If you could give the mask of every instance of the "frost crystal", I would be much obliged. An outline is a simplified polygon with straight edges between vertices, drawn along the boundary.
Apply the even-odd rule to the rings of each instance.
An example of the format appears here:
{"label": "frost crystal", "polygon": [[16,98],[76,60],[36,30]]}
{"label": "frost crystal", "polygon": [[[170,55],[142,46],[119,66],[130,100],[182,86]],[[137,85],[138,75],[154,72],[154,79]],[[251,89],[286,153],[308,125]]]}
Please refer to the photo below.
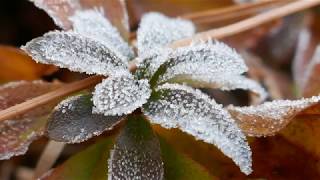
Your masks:
{"label": "frost crystal", "polygon": [[227,90],[227,91],[231,90],[240,89],[247,90],[251,91],[257,95],[259,95],[260,101],[261,101],[265,100],[268,94],[267,93],[264,88],[259,85],[261,84],[259,84],[253,80],[252,80],[240,75],[223,75],[220,74],[215,76],[213,75],[196,75],[182,76],[178,76],[170,81],[171,82],[181,83],[189,85],[196,88],[218,88],[222,90]]}
{"label": "frost crystal", "polygon": [[295,117],[299,113],[307,108],[320,102],[320,96],[315,96],[306,99],[294,100],[277,100],[269,102],[266,102],[260,105],[255,106],[241,107],[237,107],[231,106],[227,108],[242,129],[249,135],[254,136],[263,136],[272,135],[279,130],[289,123],[291,119]]}
{"label": "frost crystal", "polygon": [[228,157],[232,158],[236,164],[240,167],[241,171],[247,174],[251,174],[251,165],[252,161],[250,148],[247,143],[243,134],[228,112],[224,110],[222,106],[218,104],[200,91],[186,86],[175,84],[165,84],[157,88],[158,91],[157,98],[155,98],[144,106],[144,111],[146,115],[150,117],[150,121],[161,125],[167,128],[178,128],[192,135],[198,139],[202,140],[208,143],[214,144],[225,153]]}
{"label": "frost crystal", "polygon": [[122,120],[122,117],[116,116],[106,116],[99,114],[92,114],[92,109],[93,105],[91,99],[91,95],[78,95],[67,99],[61,102],[56,106],[49,119],[47,127],[47,132],[49,137],[54,140],[59,141],[70,143],[77,143],[82,142],[94,136],[98,136],[103,132],[107,130],[111,130],[114,126]]}
{"label": "frost crystal", "polygon": [[139,56],[155,48],[160,48],[165,46],[173,41],[192,36],[195,32],[195,28],[192,22],[187,20],[184,20],[176,18],[170,18],[163,15],[159,13],[151,12],[153,13],[148,13],[143,16],[141,20],[140,26],[137,32],[137,44]]}
{"label": "frost crystal", "polygon": [[37,61],[46,64],[53,64],[63,68],[67,68],[73,71],[82,72],[89,74],[95,74],[108,75],[117,73],[121,74],[127,72],[127,63],[122,55],[116,53],[111,49],[98,41],[82,36],[76,33],[70,32],[63,32],[53,31],[55,32],[50,32],[41,37],[36,38],[26,44],[22,49],[25,51]]}
{"label": "frost crystal", "polygon": [[151,92],[150,87],[148,81],[144,79],[142,80],[135,80],[131,74],[129,74],[122,76],[112,76],[105,80],[101,83],[96,86],[93,98],[94,109],[93,110],[94,113],[102,113],[106,115],[118,115],[129,114],[142,105],[147,102]]}
{"label": "frost crystal", "polygon": [[106,19],[104,15],[103,10],[99,10],[95,9],[96,10],[90,10],[76,11],[74,15],[70,19],[73,24],[73,30],[78,33],[87,37],[92,38],[103,43],[108,47],[113,47],[125,57],[129,60],[129,59],[133,58],[134,54],[132,49],[129,46],[122,38],[120,34],[116,28],[112,26],[112,24]]}
{"label": "frost crystal", "polygon": [[165,73],[160,77],[159,81],[164,82],[178,75],[199,75],[204,74],[208,75],[224,74],[222,75],[235,74],[239,74],[243,73],[247,71],[247,67],[242,59],[234,50],[222,43],[216,42],[210,42],[206,43],[202,43],[194,44],[188,47],[183,47],[179,48],[172,52],[169,58],[169,61],[164,64],[167,69]]}

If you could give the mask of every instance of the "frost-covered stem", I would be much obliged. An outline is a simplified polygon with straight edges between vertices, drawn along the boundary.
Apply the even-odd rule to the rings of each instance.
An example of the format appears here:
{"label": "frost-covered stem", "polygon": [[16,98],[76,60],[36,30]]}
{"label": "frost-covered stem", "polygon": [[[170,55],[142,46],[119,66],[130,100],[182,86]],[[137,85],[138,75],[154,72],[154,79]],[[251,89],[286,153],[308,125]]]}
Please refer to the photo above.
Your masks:
{"label": "frost-covered stem", "polygon": [[68,95],[82,90],[93,86],[100,82],[103,78],[100,76],[93,76],[79,81],[64,85],[61,87],[55,90],[37,97],[11,107],[4,110],[0,111],[0,121],[9,119],[22,114],[42,105],[43,105],[56,100],[60,98]]}
{"label": "frost-covered stem", "polygon": [[241,4],[219,9],[214,9],[205,11],[195,12],[186,14],[179,16],[182,18],[191,20],[196,23],[211,22],[219,20],[220,21],[223,19],[229,19],[244,16],[242,15],[247,15],[261,10],[286,3],[293,0],[264,0],[256,2]]}
{"label": "frost-covered stem", "polygon": [[281,7],[275,8],[271,10],[249,18],[230,25],[215,29],[196,34],[195,36],[177,41],[170,45],[172,48],[189,45],[192,41],[212,39],[212,38],[216,39],[220,39],[229,36],[246,31],[247,30],[254,28],[260,25],[274,20],[294,13],[313,7],[320,4],[320,0],[299,0],[301,1],[296,1],[288,4]]}
{"label": "frost-covered stem", "polygon": [[40,157],[35,169],[34,174],[34,179],[36,179],[38,178],[49,170],[54,164],[59,157],[61,153],[65,146],[65,143],[53,141],[51,139],[46,146]]}

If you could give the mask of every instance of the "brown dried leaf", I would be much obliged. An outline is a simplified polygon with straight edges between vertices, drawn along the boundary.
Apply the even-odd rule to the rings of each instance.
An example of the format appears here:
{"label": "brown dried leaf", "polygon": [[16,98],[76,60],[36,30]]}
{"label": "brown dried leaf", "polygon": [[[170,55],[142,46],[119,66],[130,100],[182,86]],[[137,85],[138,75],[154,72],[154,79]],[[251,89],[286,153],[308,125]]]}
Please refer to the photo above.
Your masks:
{"label": "brown dried leaf", "polygon": [[[32,111],[15,118],[3,121],[0,122],[0,159],[8,159],[13,156],[24,154],[27,150],[32,141],[33,141],[43,134],[46,121],[46,117],[50,112],[54,105],[50,104],[32,110]],[[30,98],[32,98],[53,90],[60,86],[56,83],[48,83],[41,81],[25,82],[27,81],[22,81],[18,82],[14,82],[6,84],[0,87],[0,111],[14,105],[25,101]]]}
{"label": "brown dried leaf", "polygon": [[313,97],[304,99],[296,100],[276,100],[271,102],[267,102],[257,106],[239,107],[229,106],[228,109],[230,113],[236,121],[244,133],[250,136],[268,136],[273,135],[279,131],[283,128],[292,120],[298,115],[303,113],[308,112],[307,109],[313,106],[318,104],[320,101],[320,96],[315,96]]}

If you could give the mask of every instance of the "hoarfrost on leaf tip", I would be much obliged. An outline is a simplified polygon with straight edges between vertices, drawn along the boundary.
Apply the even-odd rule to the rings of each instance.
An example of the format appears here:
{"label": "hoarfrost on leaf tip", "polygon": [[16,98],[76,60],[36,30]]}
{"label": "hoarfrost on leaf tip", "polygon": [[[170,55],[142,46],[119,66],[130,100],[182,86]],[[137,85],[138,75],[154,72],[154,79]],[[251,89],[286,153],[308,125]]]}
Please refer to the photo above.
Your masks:
{"label": "hoarfrost on leaf tip", "polygon": [[136,109],[140,107],[145,103],[146,103],[151,93],[151,90],[148,81],[144,79],[140,80],[135,80],[133,75],[129,74],[121,76],[112,76],[107,79],[103,80],[103,82],[97,85],[94,92],[93,99],[94,106],[93,113],[102,113],[107,116],[112,115],[119,115],[128,114],[132,112]]}

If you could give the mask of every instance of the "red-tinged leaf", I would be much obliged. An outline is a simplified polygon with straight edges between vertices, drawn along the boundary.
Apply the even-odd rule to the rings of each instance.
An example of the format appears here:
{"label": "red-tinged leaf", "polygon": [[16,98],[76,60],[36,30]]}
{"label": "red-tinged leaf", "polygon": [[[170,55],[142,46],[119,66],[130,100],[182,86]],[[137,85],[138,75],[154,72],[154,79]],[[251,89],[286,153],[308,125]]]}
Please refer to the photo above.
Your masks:
{"label": "red-tinged leaf", "polygon": [[[50,104],[37,108],[36,108],[29,112],[15,118],[3,121],[0,122],[0,159],[8,159],[13,156],[24,154],[27,150],[32,141],[33,141],[43,134],[47,118],[46,117],[51,111],[55,104]],[[26,101],[26,100],[40,95],[55,89],[60,85],[56,83],[48,83],[40,81],[36,81],[30,82],[22,81],[20,82],[14,82],[6,84],[0,87],[0,110],[2,110],[19,103]]]}
{"label": "red-tinged leaf", "polygon": [[228,109],[230,113],[236,121],[239,126],[243,132],[250,136],[268,136],[273,135],[278,132],[285,127],[288,123],[292,121],[301,114],[307,115],[308,108],[315,108],[316,105],[319,109],[320,96],[312,96],[314,97],[304,99],[294,100],[277,100],[269,102],[264,103],[260,105],[255,106],[239,107],[229,106]]}
{"label": "red-tinged leaf", "polygon": [[15,80],[35,80],[45,75],[48,75],[54,72],[57,68],[53,66],[38,64],[35,62],[27,55],[20,50],[16,48],[7,46],[0,46],[0,82],[5,82]]}

